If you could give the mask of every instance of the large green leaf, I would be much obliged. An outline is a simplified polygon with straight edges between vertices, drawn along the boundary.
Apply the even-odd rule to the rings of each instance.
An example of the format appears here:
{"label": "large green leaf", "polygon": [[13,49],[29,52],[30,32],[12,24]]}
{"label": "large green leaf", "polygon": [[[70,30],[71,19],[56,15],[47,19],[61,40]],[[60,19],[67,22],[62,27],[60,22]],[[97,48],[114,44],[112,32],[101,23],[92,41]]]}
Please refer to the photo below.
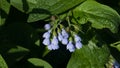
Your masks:
{"label": "large green leaf", "polygon": [[35,67],[39,68],[37,67],[42,68],[52,68],[52,66],[48,63],[45,61],[41,59],[35,58],[29,58],[28,61],[33,65],[35,66],[32,68],[37,68]]}
{"label": "large green leaf", "polygon": [[5,61],[1,55],[0,56],[0,68],[8,68],[8,67]]}
{"label": "large green leaf", "polygon": [[64,12],[71,8],[72,8],[77,5],[86,0],[70,0],[72,1],[66,0],[11,0],[11,4],[18,9],[23,12],[25,12],[29,13],[28,22],[32,22],[47,18],[49,16],[52,14],[55,14],[53,15],[58,14]]}
{"label": "large green leaf", "polygon": [[117,32],[120,21],[120,17],[118,13],[113,9],[108,6],[104,5],[92,0],[89,0],[83,3],[73,10],[74,16],[76,19],[80,24],[84,24],[88,22],[88,21],[92,23],[92,27],[99,29],[107,28],[111,30],[113,33]]}
{"label": "large green leaf", "polygon": [[95,43],[93,41],[89,41],[88,45],[84,45],[83,48],[76,50],[72,55],[71,59],[70,59],[68,64],[67,67],[68,68],[104,68],[104,65],[107,61],[109,56],[109,52],[107,46],[106,45],[102,45],[102,47],[97,47]]}
{"label": "large green leaf", "polygon": [[10,9],[10,4],[6,1],[8,0],[0,0],[0,26],[4,24],[8,14]]}

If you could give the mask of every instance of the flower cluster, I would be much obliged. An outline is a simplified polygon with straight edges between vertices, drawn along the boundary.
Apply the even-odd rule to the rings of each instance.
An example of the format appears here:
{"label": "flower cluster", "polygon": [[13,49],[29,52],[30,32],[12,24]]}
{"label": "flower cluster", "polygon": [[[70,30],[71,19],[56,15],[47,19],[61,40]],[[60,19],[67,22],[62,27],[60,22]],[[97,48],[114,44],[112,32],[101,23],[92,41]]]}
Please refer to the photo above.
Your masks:
{"label": "flower cluster", "polygon": [[80,49],[82,47],[81,38],[76,34],[73,35],[73,38],[70,37],[67,31],[63,28],[61,30],[57,31],[55,35],[53,34],[51,33],[53,33],[51,29],[51,25],[50,24],[46,24],[44,28],[46,28],[44,29],[48,31],[44,33],[43,36],[44,39],[43,42],[44,45],[47,45],[47,48],[50,50],[55,50],[59,49],[59,42],[60,42],[64,45],[66,45],[66,49],[70,51],[70,52],[74,52],[76,48],[77,49]]}

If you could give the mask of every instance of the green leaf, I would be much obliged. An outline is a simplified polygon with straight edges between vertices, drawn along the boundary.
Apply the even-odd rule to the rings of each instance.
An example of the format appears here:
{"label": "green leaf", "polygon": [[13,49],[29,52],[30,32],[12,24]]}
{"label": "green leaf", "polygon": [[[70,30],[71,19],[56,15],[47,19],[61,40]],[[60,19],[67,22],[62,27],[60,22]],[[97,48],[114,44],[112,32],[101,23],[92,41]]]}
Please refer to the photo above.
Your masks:
{"label": "green leaf", "polygon": [[66,0],[11,0],[11,4],[19,10],[23,12],[25,12],[29,14],[28,21],[28,22],[32,22],[47,18],[48,17],[51,15],[59,14],[64,12],[71,8],[72,8],[84,1],[86,0],[70,0],[72,1]]}
{"label": "green leaf", "polygon": [[97,47],[95,43],[93,41],[89,41],[88,45],[83,45],[83,47],[82,48],[75,51],[72,55],[71,59],[70,59],[68,64],[67,67],[68,68],[104,68],[104,65],[107,61],[109,56],[109,52],[107,46],[106,45],[102,45],[102,47]]}
{"label": "green leaf", "polygon": [[36,67],[47,68],[52,68],[52,66],[48,63],[45,61],[41,59],[35,58],[29,58],[28,61],[29,62],[35,66],[34,68]]}
{"label": "green leaf", "polygon": [[89,0],[83,3],[73,10],[73,13],[75,18],[80,24],[84,24],[88,22],[88,21],[92,23],[92,27],[99,29],[108,28],[109,29],[114,33],[118,31],[118,27],[120,22],[120,17],[118,13],[113,9],[108,6],[104,5],[92,0]]}
{"label": "green leaf", "polygon": [[115,46],[120,52],[120,44],[119,44]]}
{"label": "green leaf", "polygon": [[[32,13],[29,15],[28,22],[33,22],[39,20],[44,19],[48,17],[52,14],[53,15],[59,14],[64,12],[71,8],[72,8],[77,5],[86,0],[70,0],[72,1],[66,0],[50,0],[52,1],[49,0],[47,1],[42,3],[42,2],[38,1],[37,4],[36,4],[34,4],[38,6],[33,7],[35,8],[39,7],[39,10],[38,8],[37,13]],[[37,5],[40,3],[44,6]]]}
{"label": "green leaf", "polygon": [[111,44],[111,46],[116,48],[116,49],[120,51],[120,41],[118,41],[118,42]]}
{"label": "green leaf", "polygon": [[9,53],[14,53],[25,52],[29,52],[29,50],[25,48],[20,46],[16,46],[15,48],[11,48],[8,52]]}
{"label": "green leaf", "polygon": [[10,9],[10,4],[6,1],[8,0],[0,0],[0,26],[4,24],[8,14]]}
{"label": "green leaf", "polygon": [[8,68],[8,67],[5,61],[1,55],[0,56],[0,68]]}
{"label": "green leaf", "polygon": [[30,52],[29,49],[25,48],[21,46],[17,46],[15,47],[11,47],[13,48],[9,49],[6,55],[7,57],[6,58],[9,65],[12,65],[16,62],[20,61],[22,59]]}

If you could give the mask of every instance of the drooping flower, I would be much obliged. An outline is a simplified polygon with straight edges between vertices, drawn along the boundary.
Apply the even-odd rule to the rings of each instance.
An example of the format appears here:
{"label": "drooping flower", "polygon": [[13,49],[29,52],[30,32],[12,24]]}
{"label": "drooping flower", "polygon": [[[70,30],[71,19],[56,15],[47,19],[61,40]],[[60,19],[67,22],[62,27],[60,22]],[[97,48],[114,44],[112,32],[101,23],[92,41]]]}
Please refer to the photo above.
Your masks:
{"label": "drooping flower", "polygon": [[43,34],[43,38],[50,38],[50,31],[46,32]]}
{"label": "drooping flower", "polygon": [[51,43],[54,45],[58,45],[58,40],[56,36],[54,36]]}
{"label": "drooping flower", "polygon": [[55,50],[59,49],[58,40],[56,36],[54,36],[52,40],[50,45],[48,45],[48,49],[51,50]]}
{"label": "drooping flower", "polygon": [[78,35],[74,35],[75,40],[76,42],[81,41],[81,39]]}
{"label": "drooping flower", "polygon": [[67,43],[67,48],[70,52],[74,52],[75,50],[75,48],[73,44],[72,45],[72,41],[69,41],[68,45]]}
{"label": "drooping flower", "polygon": [[49,30],[51,28],[50,24],[45,24],[44,28],[46,29],[44,30]]}
{"label": "drooping flower", "polygon": [[43,41],[43,44],[46,45],[50,45],[50,39],[49,38],[45,38]]}
{"label": "drooping flower", "polygon": [[57,45],[51,44],[52,48],[52,50],[56,50],[59,49],[59,45]]}
{"label": "drooping flower", "polygon": [[61,41],[62,41],[63,37],[60,32],[59,34],[58,32],[58,40]]}
{"label": "drooping flower", "polygon": [[82,48],[82,43],[79,41],[78,40],[75,44],[75,47],[78,49]]}
{"label": "drooping flower", "polygon": [[67,32],[66,33],[65,29],[62,29],[61,34],[62,32],[62,36],[65,38],[68,38],[69,36]]}
{"label": "drooping flower", "polygon": [[47,48],[50,50],[55,50],[59,49],[59,45],[50,44],[50,46],[49,44]]}
{"label": "drooping flower", "polygon": [[68,39],[67,38],[63,38],[61,42],[62,44],[67,45],[68,41]]}
{"label": "drooping flower", "polygon": [[52,50],[52,46],[50,45],[49,45],[46,47],[50,50]]}

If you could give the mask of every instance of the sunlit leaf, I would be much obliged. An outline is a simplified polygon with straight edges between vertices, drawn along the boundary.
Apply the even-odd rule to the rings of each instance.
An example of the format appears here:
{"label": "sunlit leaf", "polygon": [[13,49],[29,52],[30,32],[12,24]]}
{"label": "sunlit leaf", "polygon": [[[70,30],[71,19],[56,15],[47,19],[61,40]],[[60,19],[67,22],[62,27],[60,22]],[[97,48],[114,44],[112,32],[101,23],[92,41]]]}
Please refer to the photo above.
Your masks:
{"label": "sunlit leaf", "polygon": [[109,56],[109,52],[107,47],[105,46],[107,45],[102,45],[102,47],[97,47],[95,43],[91,41],[89,41],[88,45],[84,45],[83,48],[76,50],[72,55],[71,59],[69,60],[69,64],[68,62],[67,68],[104,68],[104,65],[107,61]]}
{"label": "sunlit leaf", "polygon": [[8,14],[10,9],[10,4],[6,1],[8,0],[0,0],[0,26],[4,24]]}
{"label": "sunlit leaf", "polygon": [[92,0],[89,0],[83,3],[73,10],[74,16],[76,19],[80,24],[84,24],[88,22],[88,21],[92,23],[92,27],[99,29],[108,28],[109,29],[114,33],[118,31],[118,27],[120,22],[120,17],[118,13],[113,9],[105,5],[104,5]]}
{"label": "sunlit leaf", "polygon": [[112,46],[113,47],[114,47],[120,51],[120,41],[117,42],[110,45]]}
{"label": "sunlit leaf", "polygon": [[8,68],[8,67],[5,61],[1,55],[0,56],[0,68]]}
{"label": "sunlit leaf", "polygon": [[32,22],[47,18],[48,17],[52,14],[54,15],[57,14],[62,13],[68,10],[69,9],[74,7],[84,1],[86,0],[70,0],[72,1],[66,0],[11,0],[11,4],[19,10],[23,12],[29,13],[28,22]]}
{"label": "sunlit leaf", "polygon": [[45,68],[52,68],[52,66],[48,63],[45,61],[41,59],[35,58],[29,58],[28,61],[29,62],[36,67]]}

